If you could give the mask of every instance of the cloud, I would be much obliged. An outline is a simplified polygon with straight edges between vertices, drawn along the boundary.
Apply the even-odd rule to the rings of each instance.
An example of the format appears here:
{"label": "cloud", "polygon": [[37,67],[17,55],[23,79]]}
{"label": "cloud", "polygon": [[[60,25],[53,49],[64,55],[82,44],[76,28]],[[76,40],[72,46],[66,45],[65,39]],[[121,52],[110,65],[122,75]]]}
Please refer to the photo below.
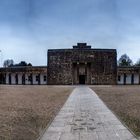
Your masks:
{"label": "cloud", "polygon": [[4,59],[13,58],[17,62],[25,60],[34,64],[32,65],[46,65],[46,50],[52,48],[69,48],[78,42],[86,42],[96,48],[116,48],[118,51],[118,56],[124,53],[128,53],[135,61],[139,56],[139,49],[140,25],[139,12],[140,14],[139,6],[140,2],[137,0],[116,0],[118,1],[110,0],[88,0],[84,1],[78,0],[37,0],[0,0],[0,49],[3,50]]}

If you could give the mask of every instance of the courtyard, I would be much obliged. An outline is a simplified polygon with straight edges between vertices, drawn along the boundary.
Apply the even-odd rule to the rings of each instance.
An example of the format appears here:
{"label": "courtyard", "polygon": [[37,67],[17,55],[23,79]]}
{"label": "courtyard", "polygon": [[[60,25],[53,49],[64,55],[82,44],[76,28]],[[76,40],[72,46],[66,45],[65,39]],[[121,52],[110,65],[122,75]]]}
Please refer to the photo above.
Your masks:
{"label": "courtyard", "polygon": [[[46,129],[51,123],[61,108],[64,104],[75,87],[71,86],[22,86],[24,85],[18,86],[13,86],[1,85],[0,88],[0,139],[13,140],[17,139],[24,140],[32,140],[36,139],[43,134]],[[127,125],[137,136],[140,136],[140,113],[139,109],[140,103],[140,86],[90,86],[91,90],[92,88],[104,102],[113,113],[121,120],[123,124]],[[85,103],[88,108],[88,102],[83,97],[83,101],[81,105]],[[94,107],[90,106],[91,110]],[[87,87],[86,85],[82,87]],[[81,98],[81,96],[78,97]]]}
{"label": "courtyard", "polygon": [[62,87],[52,86],[54,87],[48,86],[14,86],[0,85],[0,140],[34,140],[38,138],[47,126],[58,112],[68,97],[71,92],[73,88],[71,87]]}
{"label": "courtyard", "polygon": [[98,95],[104,102],[119,118],[120,119],[137,135],[140,136],[140,86],[136,85],[131,85],[129,86],[93,86],[91,87]]}

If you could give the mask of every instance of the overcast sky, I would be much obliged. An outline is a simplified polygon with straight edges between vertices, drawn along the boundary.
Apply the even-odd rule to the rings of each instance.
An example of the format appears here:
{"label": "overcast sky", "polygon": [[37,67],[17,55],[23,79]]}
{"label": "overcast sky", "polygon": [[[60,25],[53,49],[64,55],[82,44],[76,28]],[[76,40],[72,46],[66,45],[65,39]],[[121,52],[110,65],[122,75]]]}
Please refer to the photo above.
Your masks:
{"label": "overcast sky", "polygon": [[2,51],[0,54],[1,59],[1,63],[6,59],[13,59],[15,63],[17,63],[23,60],[30,62],[34,65],[46,65],[46,55],[47,49],[58,48],[70,48],[78,42],[86,42],[94,48],[113,48],[117,49],[118,57],[126,52],[134,62],[140,57],[140,0],[0,0],[0,50]]}

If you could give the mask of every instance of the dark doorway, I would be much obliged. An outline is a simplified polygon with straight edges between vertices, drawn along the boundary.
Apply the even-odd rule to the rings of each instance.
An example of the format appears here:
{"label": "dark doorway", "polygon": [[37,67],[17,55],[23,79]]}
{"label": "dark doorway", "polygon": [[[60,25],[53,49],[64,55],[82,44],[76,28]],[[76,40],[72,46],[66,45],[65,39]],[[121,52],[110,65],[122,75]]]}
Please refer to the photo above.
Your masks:
{"label": "dark doorway", "polygon": [[4,74],[0,74],[0,84],[5,84],[6,82],[6,76]]}
{"label": "dark doorway", "polygon": [[85,84],[85,75],[79,75],[79,84]]}
{"label": "dark doorway", "polygon": [[18,74],[16,74],[15,77],[16,84],[18,84]]}
{"label": "dark doorway", "polygon": [[124,85],[126,85],[126,77],[127,77],[125,73],[124,75]]}
{"label": "dark doorway", "polygon": [[131,79],[131,83],[133,86],[134,82],[134,74],[132,74]]}
{"label": "dark doorway", "polygon": [[11,86],[11,74],[9,74],[9,83]]}
{"label": "dark doorway", "polygon": [[25,85],[25,74],[23,74],[22,77],[22,84]]}

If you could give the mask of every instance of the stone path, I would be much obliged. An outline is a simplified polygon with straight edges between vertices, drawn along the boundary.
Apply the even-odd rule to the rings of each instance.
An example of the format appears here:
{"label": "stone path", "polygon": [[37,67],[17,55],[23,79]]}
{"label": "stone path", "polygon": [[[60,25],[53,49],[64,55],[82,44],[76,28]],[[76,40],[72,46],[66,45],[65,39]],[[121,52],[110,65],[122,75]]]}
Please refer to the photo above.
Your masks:
{"label": "stone path", "polygon": [[136,139],[129,131],[126,127],[122,125],[122,124],[116,117],[104,104],[92,90],[86,86],[80,86],[76,88],[75,88],[65,104],[62,108],[59,113],[46,131],[41,140],[136,140]]}

